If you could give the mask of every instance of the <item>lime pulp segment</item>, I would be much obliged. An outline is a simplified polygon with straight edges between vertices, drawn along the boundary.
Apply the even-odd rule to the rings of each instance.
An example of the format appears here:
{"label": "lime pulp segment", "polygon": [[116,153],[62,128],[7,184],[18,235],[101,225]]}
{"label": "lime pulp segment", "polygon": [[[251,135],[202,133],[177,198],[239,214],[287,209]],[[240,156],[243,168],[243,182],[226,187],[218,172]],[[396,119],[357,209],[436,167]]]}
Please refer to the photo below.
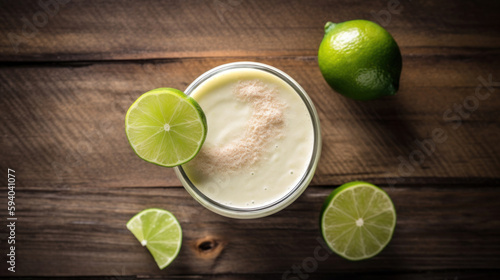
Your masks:
{"label": "lime pulp segment", "polygon": [[192,159],[199,151],[206,137],[207,129],[207,124],[205,116],[201,108],[195,100],[178,90],[170,88],[160,88],[148,92],[139,97],[128,110],[125,121],[126,134],[131,146],[138,156],[147,161],[162,166],[171,167],[183,164]]}
{"label": "lime pulp segment", "polygon": [[182,230],[179,223],[173,214],[165,210],[153,208],[142,211],[129,220],[126,226],[139,241],[142,245],[147,247],[155,260],[159,268],[162,269],[169,265],[176,257],[180,250],[182,242]]}
{"label": "lime pulp segment", "polygon": [[321,217],[321,228],[323,237],[328,245],[334,252],[343,257],[350,260],[360,260],[370,258],[379,253],[390,242],[396,223],[396,214],[394,206],[389,196],[382,190],[374,185],[364,182],[352,182],[343,185],[332,192],[325,202]]}

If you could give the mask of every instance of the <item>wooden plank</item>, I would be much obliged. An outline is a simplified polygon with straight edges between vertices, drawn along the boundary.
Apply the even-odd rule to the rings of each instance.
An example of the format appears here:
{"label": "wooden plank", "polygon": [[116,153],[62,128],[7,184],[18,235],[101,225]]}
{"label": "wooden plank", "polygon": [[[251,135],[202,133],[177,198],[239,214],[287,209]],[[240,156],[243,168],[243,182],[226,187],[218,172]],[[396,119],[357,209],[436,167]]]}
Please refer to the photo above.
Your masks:
{"label": "wooden plank", "polygon": [[[306,258],[313,258],[316,247],[320,256],[327,253],[321,249],[320,232],[318,220],[322,203],[333,187],[309,187],[297,201],[285,210],[269,217],[255,220],[236,220],[223,217],[204,209],[183,188],[149,187],[125,188],[104,188],[99,186],[61,190],[24,191],[23,186],[18,185],[16,198],[18,218],[16,232],[17,276],[127,276],[156,277],[168,275],[202,275],[267,274],[280,275],[295,265],[301,266]],[[397,188],[385,188],[395,203],[398,219],[395,233],[391,242],[384,251],[372,259],[359,262],[351,262],[331,254],[323,261],[317,261],[317,268],[307,274],[354,273],[376,274],[391,271],[398,273],[441,270],[500,270],[500,248],[499,235],[500,191],[499,187],[483,188],[471,188],[460,186],[453,188],[415,188],[409,185]],[[125,223],[137,212],[148,207],[160,207],[172,211],[178,218],[183,228],[183,246],[177,259],[166,270],[160,271],[149,254],[125,228]],[[5,226],[0,228],[0,241],[5,244],[7,235]],[[1,270],[0,275],[10,275],[8,271]],[[2,210],[0,219],[5,220],[5,214]],[[3,196],[0,203],[5,203]]]}
{"label": "wooden plank", "polygon": [[[498,278],[500,274],[499,270],[448,270],[444,271],[431,271],[409,272],[401,272],[353,273],[333,273],[323,274],[315,273],[312,279],[320,279],[331,280],[332,278],[340,280],[355,278],[361,280],[369,279],[394,280],[418,280],[422,279],[437,280],[449,279],[452,280],[458,279],[463,280],[489,280]],[[241,280],[257,279],[262,280],[268,280],[282,279],[282,274],[233,274],[223,275],[219,274],[215,275],[173,275],[169,274],[167,279],[218,279]],[[164,279],[165,276],[147,276],[142,275],[138,276],[120,276],[118,272],[117,276],[110,276],[100,277],[96,276],[68,277],[58,277],[57,280],[130,280],[153,279]],[[48,279],[45,277],[17,277],[18,280],[43,280]],[[300,278],[289,277],[290,280],[295,280]]]}
{"label": "wooden plank", "polygon": [[499,1],[415,1],[399,0],[399,5],[389,11],[389,0],[365,1],[290,1],[286,0],[272,1],[259,0],[255,1],[229,0],[199,1],[164,1],[156,0],[134,1],[80,1],[60,0],[66,5],[49,6],[48,13],[36,1],[25,0],[3,2],[0,11],[0,61],[91,60],[237,56],[242,57],[286,55],[290,56],[303,55],[312,56],[317,54],[317,49],[323,36],[323,26],[328,21],[340,22],[360,18],[375,21],[386,26],[406,54],[452,52],[464,54],[487,52],[497,52],[500,45],[500,23],[497,19],[497,12],[500,8]]}
{"label": "wooden plank", "polygon": [[[322,156],[313,183],[317,185],[338,185],[351,180],[363,179],[379,184],[460,184],[482,185],[497,184],[500,176],[499,111],[498,85],[491,88],[494,93],[477,103],[477,108],[460,122],[445,122],[442,114],[472,97],[479,83],[478,76],[487,79],[491,73],[493,81],[498,81],[498,55],[487,55],[470,59],[442,56],[404,57],[405,62],[400,91],[395,97],[368,102],[359,102],[347,99],[331,90],[323,79],[314,59],[259,58],[251,59],[278,67],[296,79],[305,89],[314,101],[320,116],[323,138]],[[180,186],[173,171],[144,162],[137,157],[129,146],[124,133],[124,115],[131,103],[145,91],[164,86],[183,89],[200,74],[211,68],[236,59],[181,59],[162,61],[105,63],[93,64],[50,64],[0,67],[1,98],[0,103],[2,160],[0,167],[19,170],[19,179],[26,188],[43,188],[63,190],[74,186],[128,187],[151,186]],[[434,129],[442,129],[448,138],[442,143],[435,143],[435,151],[428,156],[416,142],[431,138]],[[481,88],[481,94],[487,95],[487,89]]]}

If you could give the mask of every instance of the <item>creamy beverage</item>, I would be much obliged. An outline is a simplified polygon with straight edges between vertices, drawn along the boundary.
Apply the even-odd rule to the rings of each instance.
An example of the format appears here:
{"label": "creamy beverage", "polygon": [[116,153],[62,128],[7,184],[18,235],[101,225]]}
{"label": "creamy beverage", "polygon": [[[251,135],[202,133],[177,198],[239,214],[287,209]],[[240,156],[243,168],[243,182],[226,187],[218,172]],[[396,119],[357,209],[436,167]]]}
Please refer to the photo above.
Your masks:
{"label": "creamy beverage", "polygon": [[274,74],[262,70],[249,68],[238,68],[221,71],[204,80],[189,93],[199,104],[205,113],[208,124],[208,134],[200,153],[191,161],[182,166],[184,176],[202,195],[223,207],[239,210],[263,208],[279,202],[296,189],[305,179],[309,180],[313,175],[307,176],[310,172],[315,146],[320,141],[314,141],[319,135],[315,133],[313,118],[304,100],[290,84]]}

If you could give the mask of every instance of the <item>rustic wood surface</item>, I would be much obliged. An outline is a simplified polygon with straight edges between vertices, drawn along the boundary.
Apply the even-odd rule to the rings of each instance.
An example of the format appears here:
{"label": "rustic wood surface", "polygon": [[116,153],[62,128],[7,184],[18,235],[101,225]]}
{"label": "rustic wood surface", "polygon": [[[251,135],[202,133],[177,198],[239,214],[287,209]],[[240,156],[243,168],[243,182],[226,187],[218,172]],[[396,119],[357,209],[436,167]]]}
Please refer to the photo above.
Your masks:
{"label": "rustic wood surface", "polygon": [[[388,192],[396,206],[398,221],[393,239],[387,248],[375,258],[360,262],[350,262],[332,254],[308,275],[310,279],[492,279],[500,276],[500,70],[500,1],[399,1],[398,12],[387,18],[389,1],[251,1],[229,0],[201,1],[60,1],[68,4],[49,7],[51,15],[43,22],[44,9],[35,1],[0,1],[0,170],[15,169],[17,177],[16,198],[16,273],[7,272],[6,190],[0,199],[0,277],[61,277],[65,279],[140,279],[144,278],[281,279],[284,272],[314,256],[315,247],[321,246],[318,221],[321,204],[329,192],[342,183],[354,180],[365,180],[378,184]],[[189,196],[171,170],[146,163],[137,158],[129,147],[124,132],[124,115],[133,100],[149,89],[165,86],[183,89],[203,72],[224,63],[243,60],[262,62],[280,68],[299,82],[311,97],[319,112],[323,139],[322,156],[312,184],[296,202],[281,212],[266,218],[242,221],[221,217],[206,210]],[[318,71],[316,54],[326,21],[342,21],[360,18],[382,22],[401,47],[404,63],[400,91],[395,97],[367,102],[348,100],[330,89]],[[125,224],[136,212],[149,207],[170,209],[178,218],[184,230],[183,246],[177,259],[163,271],[158,270],[150,255],[125,228]],[[420,146],[415,142],[429,140],[437,129],[447,137],[411,169],[401,169],[401,160],[408,163]],[[487,97],[461,114],[447,113],[460,105],[470,108],[477,89],[486,80],[494,81],[489,89],[482,86],[480,93]],[[25,25],[35,17],[39,26]],[[13,48],[12,38],[20,43]],[[286,279],[301,279],[297,274]]]}

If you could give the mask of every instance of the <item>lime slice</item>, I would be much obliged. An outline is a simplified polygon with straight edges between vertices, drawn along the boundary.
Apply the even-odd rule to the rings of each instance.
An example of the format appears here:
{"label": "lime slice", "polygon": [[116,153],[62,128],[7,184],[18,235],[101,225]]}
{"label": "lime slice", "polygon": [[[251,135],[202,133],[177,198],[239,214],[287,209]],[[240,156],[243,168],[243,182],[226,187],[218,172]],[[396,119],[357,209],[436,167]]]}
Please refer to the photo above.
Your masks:
{"label": "lime slice", "polygon": [[359,260],[371,258],[380,252],[391,240],[396,223],[396,214],[394,206],[389,196],[381,189],[372,184],[359,181],[355,181],[343,185],[333,191],[327,198],[323,206],[321,217],[321,227],[323,238],[331,249],[339,255],[349,260]]}
{"label": "lime slice", "polygon": [[146,246],[154,258],[160,269],[162,269],[169,265],[176,257],[180,250],[182,242],[182,230],[179,223],[173,214],[165,210],[153,208],[142,211],[130,219],[126,226],[140,242],[144,246]]}
{"label": "lime slice", "polygon": [[171,167],[183,164],[192,159],[199,151],[206,137],[207,131],[207,124],[205,116],[201,108],[195,100],[176,89],[170,88],[159,88],[150,91],[139,97],[131,106],[126,114],[125,123],[126,135],[131,146],[137,155],[141,158],[149,162],[162,166]]}

